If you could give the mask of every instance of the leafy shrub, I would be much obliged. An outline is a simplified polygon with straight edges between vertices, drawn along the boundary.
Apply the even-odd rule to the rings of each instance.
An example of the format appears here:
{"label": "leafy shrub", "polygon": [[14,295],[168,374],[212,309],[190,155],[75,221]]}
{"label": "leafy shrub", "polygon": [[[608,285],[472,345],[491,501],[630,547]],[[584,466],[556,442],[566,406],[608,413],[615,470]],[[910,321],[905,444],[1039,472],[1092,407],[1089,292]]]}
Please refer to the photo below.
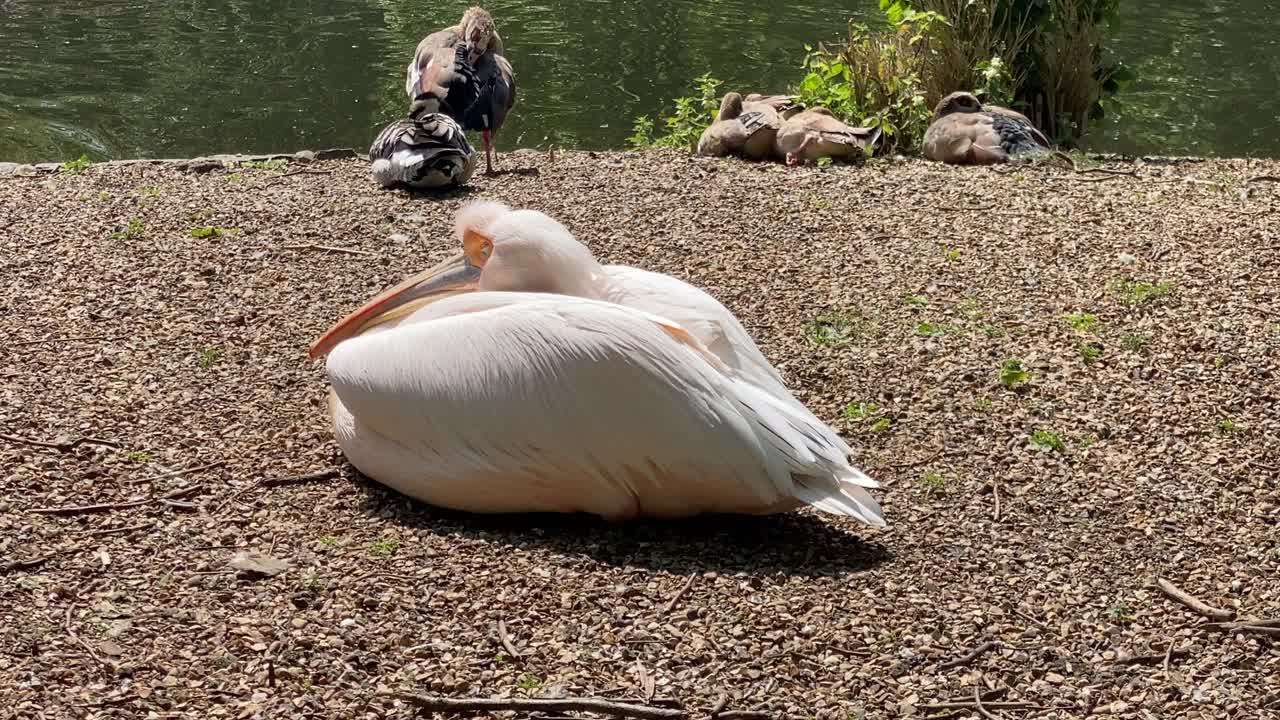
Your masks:
{"label": "leafy shrub", "polygon": [[662,119],[667,133],[654,138],[655,122],[646,116],[637,118],[633,127],[633,134],[627,141],[634,147],[664,147],[694,149],[703,132],[718,116],[721,99],[718,89],[722,82],[705,73],[694,81],[696,90],[694,95],[674,99],[675,113]]}

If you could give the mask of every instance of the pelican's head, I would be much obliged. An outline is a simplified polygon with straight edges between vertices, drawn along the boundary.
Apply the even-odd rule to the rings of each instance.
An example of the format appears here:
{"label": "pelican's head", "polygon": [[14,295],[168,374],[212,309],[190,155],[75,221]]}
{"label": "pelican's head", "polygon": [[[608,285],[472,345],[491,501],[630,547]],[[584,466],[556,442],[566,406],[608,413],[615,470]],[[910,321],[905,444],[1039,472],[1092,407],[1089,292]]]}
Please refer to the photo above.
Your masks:
{"label": "pelican's head", "polygon": [[460,23],[461,33],[460,41],[471,45],[469,60],[473,64],[488,50],[493,39],[496,34],[496,24],[491,15],[481,7],[473,6],[466,10]]}
{"label": "pelican's head", "polygon": [[939,118],[952,113],[976,113],[982,111],[982,106],[977,97],[971,93],[963,91],[958,91],[950,94],[943,98],[935,107],[935,118]]}
{"label": "pelican's head", "polygon": [[580,242],[560,223],[543,213],[532,210],[514,210],[499,202],[479,201],[464,206],[455,217],[455,234],[463,247],[462,252],[384,291],[334,325],[311,345],[309,355],[313,358],[325,355],[340,342],[380,323],[400,317],[435,300],[459,293],[479,291],[541,292],[596,298],[600,284],[600,266],[588,248]]}

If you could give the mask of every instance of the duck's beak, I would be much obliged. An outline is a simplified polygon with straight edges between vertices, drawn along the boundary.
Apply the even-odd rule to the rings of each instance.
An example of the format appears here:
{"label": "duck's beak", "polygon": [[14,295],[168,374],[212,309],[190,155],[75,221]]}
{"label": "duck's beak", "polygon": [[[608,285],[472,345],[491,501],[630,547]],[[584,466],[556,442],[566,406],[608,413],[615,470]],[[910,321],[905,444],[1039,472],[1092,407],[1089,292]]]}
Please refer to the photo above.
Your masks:
{"label": "duck's beak", "polygon": [[[325,355],[342,341],[359,334],[367,328],[448,295],[477,290],[482,268],[472,264],[465,252],[461,252],[436,266],[412,276],[381,293],[331,327],[310,345],[309,358],[314,359]],[[415,308],[404,307],[411,303],[415,304]],[[402,307],[404,312],[392,313]]]}

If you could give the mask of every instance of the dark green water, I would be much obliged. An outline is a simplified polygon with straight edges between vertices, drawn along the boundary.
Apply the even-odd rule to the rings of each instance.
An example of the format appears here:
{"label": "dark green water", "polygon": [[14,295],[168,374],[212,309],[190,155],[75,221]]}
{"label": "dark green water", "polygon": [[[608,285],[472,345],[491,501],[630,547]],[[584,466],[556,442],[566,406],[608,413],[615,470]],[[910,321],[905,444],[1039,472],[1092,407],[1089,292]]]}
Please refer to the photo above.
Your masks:
{"label": "dark green water", "polygon": [[[184,157],[219,152],[267,152],[341,146],[366,149],[377,128],[404,110],[403,70],[419,37],[455,21],[469,2],[396,0],[0,0],[0,160],[47,161],[75,158]],[[875,0],[764,2],[741,0],[493,0],[485,5],[497,18],[519,81],[519,103],[498,138],[499,147],[622,148],[635,115],[659,113],[671,97],[688,93],[691,79],[706,70],[736,86],[780,90],[796,78],[804,43],[841,37],[847,16],[878,20]],[[1113,48],[1142,78],[1124,97],[1124,111],[1095,130],[1089,147],[1113,152],[1280,157],[1280,0],[1194,0],[1175,3],[1129,0]]]}

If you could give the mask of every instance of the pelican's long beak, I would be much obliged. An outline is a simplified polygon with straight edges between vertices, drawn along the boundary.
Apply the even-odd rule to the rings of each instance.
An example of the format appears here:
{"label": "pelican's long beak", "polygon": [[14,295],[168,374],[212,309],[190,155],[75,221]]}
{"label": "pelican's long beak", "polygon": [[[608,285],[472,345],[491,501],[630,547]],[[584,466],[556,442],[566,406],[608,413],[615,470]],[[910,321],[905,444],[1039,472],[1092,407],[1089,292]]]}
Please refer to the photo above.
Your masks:
{"label": "pelican's long beak", "polygon": [[325,355],[342,341],[356,335],[406,304],[417,301],[422,305],[446,295],[477,290],[481,268],[473,264],[466,253],[462,252],[429,269],[414,275],[381,293],[331,327],[309,346],[309,358],[314,359]]}

